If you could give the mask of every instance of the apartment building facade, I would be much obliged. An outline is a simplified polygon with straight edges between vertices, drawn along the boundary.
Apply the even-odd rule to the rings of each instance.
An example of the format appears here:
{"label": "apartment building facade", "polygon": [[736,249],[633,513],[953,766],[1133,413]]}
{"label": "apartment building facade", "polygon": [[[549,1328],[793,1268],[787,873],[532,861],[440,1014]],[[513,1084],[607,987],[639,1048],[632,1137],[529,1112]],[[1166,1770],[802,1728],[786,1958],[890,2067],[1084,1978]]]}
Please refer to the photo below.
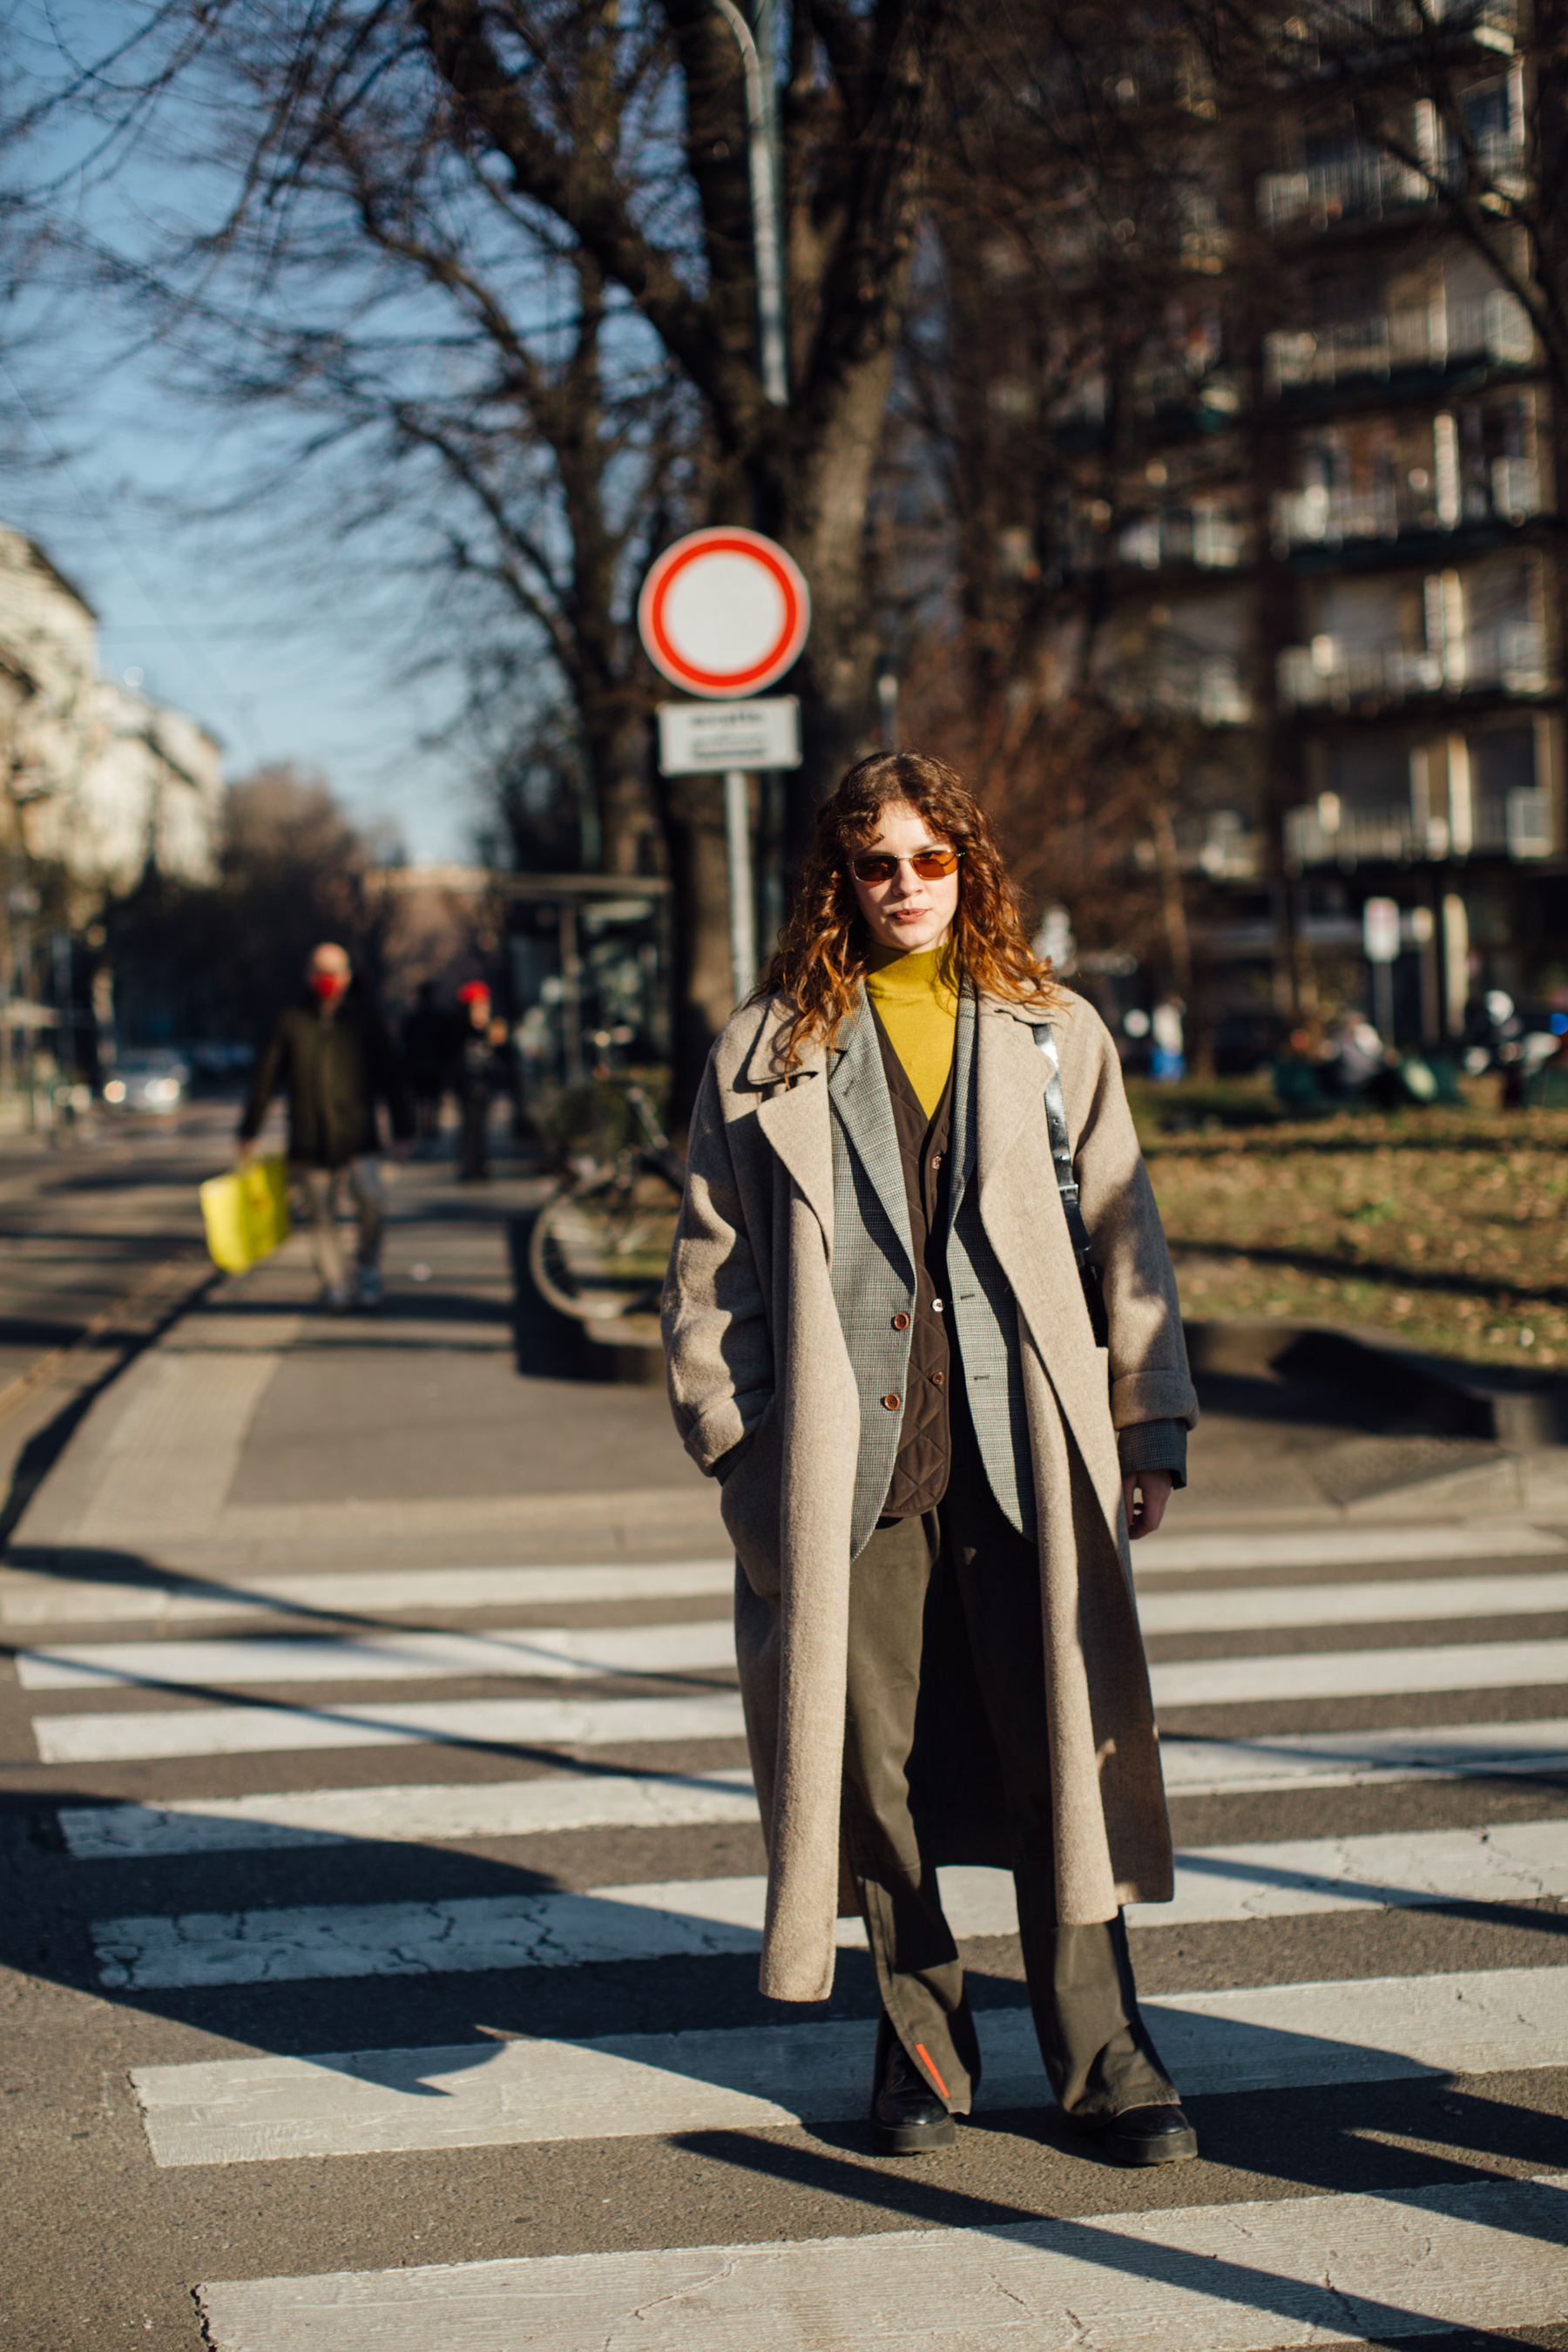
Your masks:
{"label": "apartment building facade", "polygon": [[[1444,21],[1444,67],[1463,128],[1401,79],[1410,60],[1392,37],[1381,51],[1370,33],[1409,17],[1405,0],[1366,0],[1367,72],[1385,71],[1384,140],[1369,139],[1342,78],[1304,71],[1251,121],[1233,122],[1214,105],[1206,194],[1188,194],[1194,229],[1133,394],[1138,427],[1108,498],[1077,515],[1079,559],[1112,583],[1094,662],[1108,692],[1135,691],[1195,724],[1178,817],[1183,866],[1202,897],[1195,932],[1211,1018],[1265,1004],[1293,1022],[1372,1006],[1362,939],[1364,901],[1393,898],[1402,911],[1394,1019],[1400,1045],[1454,1042],[1487,991],[1568,1009],[1568,839],[1565,835],[1561,395],[1516,288],[1531,259],[1508,203],[1526,192],[1538,130],[1515,9],[1504,0],[1453,7]],[[1446,199],[1461,184],[1488,208],[1481,236]]]}

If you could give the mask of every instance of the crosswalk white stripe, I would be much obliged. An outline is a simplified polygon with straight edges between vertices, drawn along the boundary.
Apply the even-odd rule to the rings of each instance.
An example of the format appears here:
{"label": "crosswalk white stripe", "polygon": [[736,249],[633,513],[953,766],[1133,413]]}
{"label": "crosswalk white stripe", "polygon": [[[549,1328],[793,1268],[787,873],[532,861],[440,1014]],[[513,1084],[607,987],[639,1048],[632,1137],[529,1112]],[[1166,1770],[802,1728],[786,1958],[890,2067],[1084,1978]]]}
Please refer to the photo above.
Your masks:
{"label": "crosswalk white stripe", "polygon": [[[384,1632],[360,1635],[272,1635],[199,1641],[62,1644],[18,1653],[16,1665],[23,1688],[47,1690],[121,1684],[179,1687],[478,1675],[565,1677],[707,1669],[733,1663],[733,1640],[726,1616],[677,1623],[588,1628],[523,1627],[475,1632]],[[1146,1635],[1268,1631],[1568,1612],[1568,1571],[1542,1574],[1144,1594],[1140,1609]]]}
{"label": "crosswalk white stripe", "polygon": [[[15,1625],[153,1621],[272,1612],[376,1616],[405,1610],[554,1605],[729,1594],[735,1576],[731,1559],[676,1562],[479,1568],[388,1568],[212,1580],[173,1574],[159,1583],[47,1578],[37,1572],[14,1570],[0,1573],[0,1622]],[[1185,1536],[1164,1531],[1139,1545],[1132,1557],[1139,1576],[1253,1569],[1327,1567],[1552,1555],[1568,1550],[1568,1537],[1527,1525],[1482,1523]]]}
{"label": "crosswalk white stripe", "polygon": [[1377,1781],[1512,1775],[1532,1777],[1568,1771],[1568,1718],[1341,1733],[1281,1733],[1232,1740],[1191,1738],[1167,1733],[1160,1749],[1166,1788],[1172,1795],[1194,1796],[1300,1788],[1330,1788]]}
{"label": "crosswalk white stripe", "polygon": [[[425,1738],[557,1741],[729,1736],[729,1730],[510,1729],[510,1722],[548,1724],[552,1709],[564,1709],[561,1719],[598,1726],[605,1709],[694,1707],[693,1720],[742,1727],[738,1700],[721,1691],[710,1698],[594,1701],[489,1700],[394,1703],[383,1710],[363,1706],[206,1707],[178,1711],[36,1717],[34,1730],[43,1761],[69,1763],[382,1744]],[[1526,1688],[1568,1683],[1568,1640],[1268,1654],[1154,1664],[1150,1673],[1156,1706],[1233,1705],[1474,1689]]]}
{"label": "crosswalk white stripe", "polygon": [[[561,2042],[526,2038],[430,2048],[217,2061],[136,2068],[132,2076],[155,2163],[178,2167],[847,2121],[864,2113],[871,2056],[868,2023],[854,2020]],[[1568,1968],[1253,1988],[1167,1997],[1142,2007],[1163,2062],[1184,2095],[1548,2068],[1568,2063]],[[977,2107],[989,2112],[1044,2105],[1050,2098],[1026,2009],[976,2012],[984,2065]]]}
{"label": "crosswalk white stripe", "polygon": [[[121,1917],[92,1924],[102,1984],[142,1989],[488,1970],[753,1950],[761,1933],[767,1889],[761,1875],[601,1886],[589,1891]],[[1173,1903],[1128,1906],[1130,1924],[1154,1927],[1452,1902],[1521,1904],[1568,1893],[1568,1843],[1559,1821],[1467,1829],[1239,1844],[1181,1852]],[[1016,1932],[1013,1882],[1005,1872],[959,1866],[940,1873],[944,1906],[954,1932],[963,1937]],[[859,1920],[837,1922],[840,1947],[864,1943]]]}
{"label": "crosswalk white stripe", "polygon": [[1568,1894],[1568,1840],[1561,1821],[1497,1823],[1489,1827],[1358,1834],[1338,1838],[1247,1843],[1180,1850],[1172,1902],[1129,1906],[1125,1916],[1132,1926],[1160,1927],[1385,1907],[1418,1907],[1447,1902],[1518,1905]]}
{"label": "crosswalk white stripe", "polygon": [[732,1558],[654,1564],[374,1570],[215,1580],[174,1576],[160,1584],[48,1579],[13,1570],[0,1576],[0,1621],[15,1625],[190,1618],[272,1612],[353,1616],[416,1609],[465,1610],[484,1607],[614,1602],[731,1593],[735,1570]]}
{"label": "crosswalk white stripe", "polygon": [[431,2345],[484,2347],[484,2352],[581,2352],[589,2345],[651,2352],[861,2352],[869,2340],[889,2352],[998,2352],[1015,2345],[1038,2352],[1247,2352],[1369,2338],[1377,2343],[1477,2323],[1497,2331],[1549,2322],[1568,2305],[1568,2198],[1559,2179],[1454,2183],[1382,2195],[1336,2195],[952,2229],[900,2230],[857,2237],[559,2256],[203,2284],[195,2293],[212,2352],[430,2352]]}
{"label": "crosswalk white stripe", "polygon": [[41,1759],[51,1765],[432,1743],[550,1748],[742,1738],[745,1726],[739,1695],[720,1690],[692,1696],[597,1699],[505,1698],[364,1705],[221,1706],[34,1718],[34,1730]]}
{"label": "crosswalk white stripe", "polygon": [[595,1773],[512,1781],[322,1790],[221,1800],[176,1801],[161,1807],[135,1805],[61,1808],[58,1819],[68,1850],[78,1860],[164,1857],[224,1851],[249,1851],[348,1841],[423,1843],[526,1835],[613,1826],[648,1829],[758,1819],[751,1770],[739,1769],[698,1775]]}
{"label": "crosswalk white stripe", "polygon": [[[62,1807],[58,1819],[68,1851],[78,1860],[148,1859],[226,1851],[253,1851],[345,1841],[434,1843],[608,1827],[654,1828],[755,1819],[751,1772],[740,1769],[703,1774],[599,1774],[511,1781],[332,1789],[140,1804]],[[1568,1718],[1542,1721],[1336,1734],[1284,1734],[1232,1742],[1167,1738],[1162,1751],[1166,1787],[1173,1797],[1499,1775],[1537,1777],[1568,1772]]]}
{"label": "crosswalk white stripe", "polygon": [[1145,1635],[1300,1629],[1568,1612],[1568,1570],[1549,1573],[1371,1581],[1310,1586],[1267,1586],[1215,1591],[1156,1591],[1141,1594],[1138,1611]]}
{"label": "crosswalk white stripe", "polygon": [[1138,1542],[1132,1556],[1139,1575],[1152,1571],[1192,1572],[1387,1564],[1394,1562],[1522,1557],[1568,1551],[1568,1535],[1524,1523],[1479,1519],[1456,1522],[1257,1531],[1180,1531],[1178,1523]]}
{"label": "crosswalk white stripe", "polygon": [[318,1681],[393,1680],[462,1676],[573,1679],[733,1667],[733,1629],[727,1615],[691,1622],[587,1628],[510,1628],[481,1632],[396,1632],[361,1636],[289,1636],[76,1645],[20,1653],[16,1663],[23,1688],[46,1690],[124,1685],[188,1688]]}
{"label": "crosswalk white stripe", "polygon": [[[569,1968],[615,1960],[714,1956],[756,1949],[766,1900],[763,1877],[731,1877],[601,1887],[583,1894],[549,1893],[423,1902],[308,1906],[238,1912],[135,1916],[93,1923],[100,1983],[110,1987],[212,1986],[482,1971],[525,1967]],[[837,1923],[840,1946],[864,1945],[864,1930],[858,1918]]]}
{"label": "crosswalk white stripe", "polygon": [[1217,1706],[1466,1690],[1523,1688],[1568,1683],[1568,1639],[1304,1653],[1300,1652],[1152,1664],[1151,1685],[1156,1706]]}

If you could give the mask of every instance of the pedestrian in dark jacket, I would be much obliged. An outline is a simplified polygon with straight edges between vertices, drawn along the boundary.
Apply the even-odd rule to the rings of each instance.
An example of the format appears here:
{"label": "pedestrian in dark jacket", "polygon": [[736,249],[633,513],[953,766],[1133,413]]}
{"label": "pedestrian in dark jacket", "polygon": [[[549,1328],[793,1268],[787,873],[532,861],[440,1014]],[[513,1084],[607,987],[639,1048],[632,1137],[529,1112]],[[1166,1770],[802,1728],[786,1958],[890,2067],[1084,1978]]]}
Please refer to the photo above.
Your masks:
{"label": "pedestrian in dark jacket", "polygon": [[[400,1062],[374,1007],[355,982],[346,950],[325,942],[312,950],[303,995],[283,1013],[260,1059],[238,1135],[242,1156],[252,1149],[275,1094],[285,1091],[289,1104],[290,1171],[307,1194],[323,1305],[340,1311],[354,1302],[368,1309],[379,1306],[382,1293],[379,1262],[384,1214],[377,1104],[386,1103],[395,1146],[405,1148],[414,1129],[412,1108]],[[337,1196],[345,1179],[354,1201],[359,1228],[357,1282],[351,1294],[337,1224]]]}
{"label": "pedestrian in dark jacket", "polygon": [[451,1083],[460,1038],[452,1014],[437,1005],[435,983],[427,980],[419,984],[416,1005],[404,1021],[402,1040],[405,1061],[416,1107],[419,1145],[434,1145],[438,1138],[442,1099]]}

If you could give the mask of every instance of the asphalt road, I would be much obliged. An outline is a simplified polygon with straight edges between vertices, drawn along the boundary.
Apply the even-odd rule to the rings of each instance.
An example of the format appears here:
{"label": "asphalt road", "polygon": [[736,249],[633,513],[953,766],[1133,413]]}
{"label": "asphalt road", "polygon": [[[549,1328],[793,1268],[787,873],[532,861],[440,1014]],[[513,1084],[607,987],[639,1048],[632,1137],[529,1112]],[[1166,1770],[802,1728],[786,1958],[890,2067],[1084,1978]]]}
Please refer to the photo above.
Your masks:
{"label": "asphalt road", "polygon": [[[1029,2042],[1005,1882],[991,1874],[952,1888],[994,2089],[950,2152],[903,2163],[873,2156],[861,2133],[877,2000],[865,1953],[847,1946],[829,2003],[786,2012],[756,1993],[754,1922],[763,1859],[723,1644],[727,1570],[711,1507],[667,1434],[663,1397],[563,1375],[508,1309],[510,1184],[475,1201],[426,1169],[399,1192],[381,1324],[316,1322],[300,1252],[184,1320],[105,1395],[90,1475],[46,1489],[0,1580],[4,1864],[7,2245],[0,2316],[6,2352],[545,2352],[747,2347],[1254,2352],[1302,2344],[1568,2347],[1568,1520],[1395,1517],[1207,1522],[1144,1547],[1139,1565],[1183,1862],[1177,1908],[1134,1915],[1139,1983],[1203,2141],[1198,2162],[1143,2175],[1110,2167],[1051,2110]],[[183,1244],[177,1193],[204,1139],[149,1146],[144,1213],[121,1186],[117,1265]],[[156,1520],[200,1412],[205,1448],[231,1447],[233,1469],[205,1518]],[[1271,1459],[1290,1465],[1278,1408],[1260,1423]],[[1297,1445],[1351,1444],[1330,1417]]]}

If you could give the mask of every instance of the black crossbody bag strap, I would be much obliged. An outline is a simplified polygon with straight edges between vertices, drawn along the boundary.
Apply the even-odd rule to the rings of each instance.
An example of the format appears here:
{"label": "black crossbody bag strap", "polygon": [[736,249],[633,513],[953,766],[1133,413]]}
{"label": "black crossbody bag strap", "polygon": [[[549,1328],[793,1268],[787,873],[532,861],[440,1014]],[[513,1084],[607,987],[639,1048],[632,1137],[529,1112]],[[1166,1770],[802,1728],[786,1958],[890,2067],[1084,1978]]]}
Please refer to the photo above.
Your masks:
{"label": "black crossbody bag strap", "polygon": [[1047,1067],[1044,1099],[1054,1171],[1097,1347],[1108,1346],[1109,1328],[1100,1273],[1092,1259],[1090,1239],[1083,1218],[1074,1169],[1074,1158],[1060,1080],[1058,1052],[1051,1024],[1033,1024],[1033,1036]]}

